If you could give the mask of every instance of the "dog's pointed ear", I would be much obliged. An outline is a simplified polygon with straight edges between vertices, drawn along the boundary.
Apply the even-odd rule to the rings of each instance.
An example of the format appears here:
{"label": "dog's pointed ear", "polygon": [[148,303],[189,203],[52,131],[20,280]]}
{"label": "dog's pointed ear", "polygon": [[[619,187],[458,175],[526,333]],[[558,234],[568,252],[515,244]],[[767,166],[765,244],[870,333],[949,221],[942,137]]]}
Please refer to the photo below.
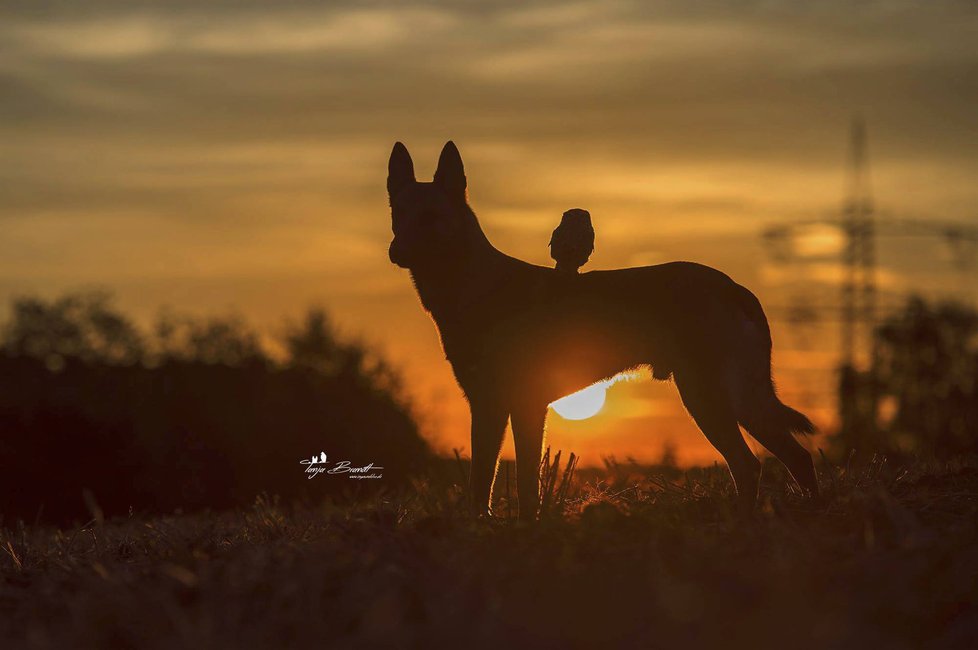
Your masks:
{"label": "dog's pointed ear", "polygon": [[396,142],[392,150],[389,161],[389,170],[387,182],[387,187],[390,198],[392,197],[401,189],[405,186],[415,181],[414,166],[410,155],[406,147],[400,142]]}
{"label": "dog's pointed ear", "polygon": [[442,188],[451,196],[464,198],[466,190],[466,179],[462,159],[456,146],[452,141],[448,141],[442,150],[434,177],[434,183]]}

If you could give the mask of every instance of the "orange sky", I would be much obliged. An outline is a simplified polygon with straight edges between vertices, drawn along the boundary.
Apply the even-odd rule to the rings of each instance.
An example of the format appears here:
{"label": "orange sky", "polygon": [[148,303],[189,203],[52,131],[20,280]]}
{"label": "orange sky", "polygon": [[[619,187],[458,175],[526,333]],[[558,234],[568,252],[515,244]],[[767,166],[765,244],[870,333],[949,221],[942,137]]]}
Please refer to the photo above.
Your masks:
{"label": "orange sky", "polygon": [[[852,13],[852,3],[736,3],[736,11],[719,2],[429,3],[139,3],[97,0],[84,3],[6,3],[0,18],[0,297],[100,286],[114,290],[123,309],[147,321],[163,305],[196,313],[238,312],[270,332],[311,304],[327,305],[344,330],[378,344],[403,368],[426,419],[426,429],[442,448],[468,445],[463,403],[405,272],[388,263],[389,216],[384,189],[387,156],[395,139],[410,146],[420,179],[430,176],[443,141],[454,138],[466,161],[472,204],[495,246],[532,262],[549,264],[546,242],[562,211],[577,205],[591,210],[599,236],[590,269],[689,259],[716,266],[754,290],[771,309],[795,299],[833,301],[837,266],[784,267],[769,260],[757,235],[764,224],[832,212],[843,198],[846,129],[856,111],[868,121],[874,197],[901,214],[976,222],[978,125],[975,119],[978,11],[971,2],[866,2]],[[604,413],[583,423],[551,418],[551,443],[598,463],[603,455],[657,459],[665,441],[675,443],[680,460],[702,462],[716,457],[683,415],[672,387],[628,381],[612,387]],[[830,375],[835,347],[830,326],[796,332],[775,321],[775,366],[786,400],[828,424]],[[937,240],[896,240],[882,244],[880,277],[888,291],[973,289],[969,279],[948,271],[946,253]],[[839,244],[831,233],[815,232],[806,244],[811,251],[830,251]]]}

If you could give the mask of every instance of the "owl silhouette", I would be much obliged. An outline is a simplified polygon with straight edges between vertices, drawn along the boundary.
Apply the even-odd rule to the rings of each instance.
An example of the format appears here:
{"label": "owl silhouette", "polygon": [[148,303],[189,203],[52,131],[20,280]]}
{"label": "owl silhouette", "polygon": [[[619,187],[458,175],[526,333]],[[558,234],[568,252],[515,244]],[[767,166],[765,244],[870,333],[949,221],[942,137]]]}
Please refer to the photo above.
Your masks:
{"label": "owl silhouette", "polygon": [[549,244],[552,258],[556,263],[556,270],[566,273],[576,273],[588,260],[594,249],[594,242],[595,236],[589,212],[583,209],[575,208],[564,212],[560,223],[554,231]]}

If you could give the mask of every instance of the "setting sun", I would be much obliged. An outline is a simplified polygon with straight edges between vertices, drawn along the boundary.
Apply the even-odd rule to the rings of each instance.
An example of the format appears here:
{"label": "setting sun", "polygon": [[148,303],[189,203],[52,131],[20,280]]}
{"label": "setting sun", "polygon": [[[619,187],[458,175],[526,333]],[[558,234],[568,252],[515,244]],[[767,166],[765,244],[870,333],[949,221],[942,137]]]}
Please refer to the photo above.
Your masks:
{"label": "setting sun", "polygon": [[582,390],[557,400],[550,405],[557,414],[568,420],[583,420],[594,416],[601,411],[605,403],[607,389],[610,382],[600,382]]}

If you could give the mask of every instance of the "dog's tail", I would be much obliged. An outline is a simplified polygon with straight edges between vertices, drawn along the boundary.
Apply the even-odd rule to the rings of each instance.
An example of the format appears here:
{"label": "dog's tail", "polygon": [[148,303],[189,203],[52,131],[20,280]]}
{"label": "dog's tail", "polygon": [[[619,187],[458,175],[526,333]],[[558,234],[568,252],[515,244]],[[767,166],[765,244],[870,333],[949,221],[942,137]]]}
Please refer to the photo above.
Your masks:
{"label": "dog's tail", "polygon": [[797,410],[786,405],[775,395],[773,396],[775,403],[772,412],[769,416],[778,427],[791,433],[802,435],[810,435],[814,434],[816,430],[814,425],[809,418]]}
{"label": "dog's tail", "polygon": [[758,438],[763,437],[763,433],[774,434],[789,434],[810,435],[815,433],[816,428],[809,418],[797,410],[783,403],[779,397],[773,381],[769,375],[764,378],[757,378],[748,389],[741,407],[738,419],[743,426]]}

